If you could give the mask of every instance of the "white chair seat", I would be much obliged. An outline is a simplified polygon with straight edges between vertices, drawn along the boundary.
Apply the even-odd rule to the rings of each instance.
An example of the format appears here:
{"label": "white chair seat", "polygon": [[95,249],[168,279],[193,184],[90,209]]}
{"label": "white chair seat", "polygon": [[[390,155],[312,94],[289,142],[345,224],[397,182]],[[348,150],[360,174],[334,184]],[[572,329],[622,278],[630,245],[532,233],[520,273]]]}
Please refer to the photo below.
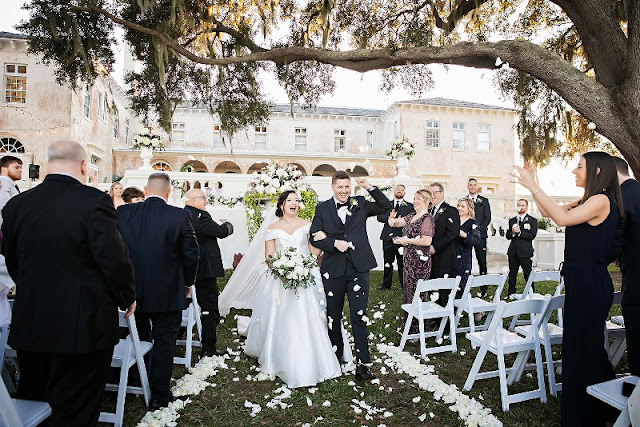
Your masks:
{"label": "white chair seat", "polygon": [[626,336],[626,330],[624,326],[613,322],[611,321],[606,321],[606,326],[608,333],[608,337],[611,338],[617,338]]}
{"label": "white chair seat", "polygon": [[[470,275],[468,279],[460,299],[454,300],[454,305],[457,309],[455,322],[456,324],[456,333],[461,333],[468,332],[473,333],[477,331],[486,330],[491,322],[494,313],[500,300],[500,296],[507,278],[506,272],[500,275],[493,274],[477,276]],[[496,288],[491,302],[478,296],[473,297],[473,289],[483,288],[487,291],[490,286]],[[484,323],[476,325],[475,315],[483,312],[486,316]],[[461,319],[466,311],[468,320],[468,326],[461,328],[460,323]]]}
{"label": "white chair seat", "polygon": [[638,383],[639,378],[635,376],[628,376],[597,384],[592,385],[587,387],[587,393],[593,396],[615,408],[622,411],[627,406],[628,398],[622,395],[622,383],[626,381],[634,384]]}
{"label": "white chair seat", "polygon": [[611,318],[611,322],[614,322],[612,323],[622,326],[623,328],[625,324],[624,321],[624,317],[620,315],[616,316],[612,316]]}
{"label": "white chair seat", "polygon": [[[125,359],[125,352],[127,346],[125,340],[120,340],[114,348],[111,365],[113,367],[121,367],[124,359]],[[136,364],[135,351],[134,346],[129,346],[128,368]],[[153,345],[152,342],[140,341],[140,347],[142,354],[148,353],[151,349]]]}
{"label": "white chair seat", "polygon": [[[502,331],[503,350],[505,354],[520,351],[522,343],[527,343],[527,347],[531,341],[513,332],[504,330]],[[470,341],[477,346],[481,345],[485,339],[488,331],[481,331],[473,333],[467,333],[466,336]],[[496,337],[494,336],[489,343],[489,350],[493,353],[497,352],[497,346]]]}
{"label": "white chair seat", "polygon": [[44,402],[28,400],[12,399],[14,405],[24,427],[32,426],[36,426],[51,415],[52,410],[48,403]]}
{"label": "white chair seat", "polygon": [[[549,337],[552,345],[558,344],[562,343],[563,328],[553,323],[547,323],[547,329],[549,333]],[[525,336],[529,334],[531,330],[532,326],[530,325],[523,325],[515,328],[515,331],[520,334]],[[544,340],[544,331],[541,326],[539,331],[539,335],[540,339]],[[544,341],[540,342],[544,345]]]}
{"label": "white chair seat", "polygon": [[[423,312],[423,318],[440,318],[444,316],[448,315],[448,310],[438,304],[434,302],[420,302],[420,308]],[[408,313],[411,313],[414,306],[411,304],[402,304],[402,309]]]}

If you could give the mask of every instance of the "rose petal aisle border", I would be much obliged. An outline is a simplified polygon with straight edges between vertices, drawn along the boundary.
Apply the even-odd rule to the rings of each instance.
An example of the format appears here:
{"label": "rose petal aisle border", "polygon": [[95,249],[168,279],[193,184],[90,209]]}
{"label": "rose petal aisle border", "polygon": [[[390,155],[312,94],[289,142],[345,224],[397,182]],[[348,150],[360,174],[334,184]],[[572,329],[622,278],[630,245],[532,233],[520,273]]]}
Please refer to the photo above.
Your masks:
{"label": "rose petal aisle border", "polygon": [[377,344],[378,351],[388,357],[383,363],[399,373],[405,373],[413,378],[420,388],[433,393],[435,399],[446,403],[453,404],[449,409],[458,413],[460,418],[469,426],[503,426],[502,422],[491,413],[491,409],[485,407],[477,401],[462,393],[456,385],[444,383],[436,374],[434,366],[421,364],[419,360],[395,346],[383,344]]}
{"label": "rose petal aisle border", "polygon": [[[216,375],[220,369],[227,369],[228,365],[225,362],[225,358],[230,360],[230,356],[240,354],[229,350],[229,355],[208,357],[203,358],[182,377],[176,380],[176,384],[172,388],[173,395],[177,397],[186,396],[194,396],[199,394],[208,387],[216,387],[215,383],[208,382],[207,379]],[[191,403],[191,399],[182,400],[177,400],[172,402],[166,407],[160,410],[148,411],[136,427],[157,427],[168,426],[172,427],[177,425],[176,421],[180,416],[179,411],[183,409],[187,404]]]}

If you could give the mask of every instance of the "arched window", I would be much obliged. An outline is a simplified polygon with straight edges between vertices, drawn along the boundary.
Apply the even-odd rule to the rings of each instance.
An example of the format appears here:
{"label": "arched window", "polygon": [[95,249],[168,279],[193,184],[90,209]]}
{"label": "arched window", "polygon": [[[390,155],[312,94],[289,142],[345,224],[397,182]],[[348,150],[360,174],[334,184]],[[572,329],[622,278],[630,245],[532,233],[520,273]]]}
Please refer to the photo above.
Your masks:
{"label": "arched window", "polygon": [[153,163],[152,168],[157,171],[172,171],[172,169],[171,165],[163,161],[155,161],[157,162]]}
{"label": "arched window", "polygon": [[13,153],[25,153],[24,146],[17,139],[10,137],[4,137],[0,139],[0,152]]}

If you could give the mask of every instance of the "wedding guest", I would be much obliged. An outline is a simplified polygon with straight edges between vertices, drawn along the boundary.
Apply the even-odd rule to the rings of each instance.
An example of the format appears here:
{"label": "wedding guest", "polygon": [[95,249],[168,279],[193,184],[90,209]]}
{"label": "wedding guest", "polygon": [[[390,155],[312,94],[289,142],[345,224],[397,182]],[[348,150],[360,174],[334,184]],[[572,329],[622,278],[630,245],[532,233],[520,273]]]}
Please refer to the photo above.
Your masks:
{"label": "wedding guest", "polygon": [[627,355],[630,371],[632,375],[640,376],[640,291],[637,279],[640,273],[640,183],[629,176],[627,162],[619,157],[614,157],[624,206],[625,216],[621,247],[622,253],[619,259],[622,276],[622,311],[626,331]]}
{"label": "wedding guest", "polygon": [[201,357],[225,355],[226,351],[217,349],[216,328],[219,322],[220,316],[218,305],[218,293],[217,278],[225,276],[221,253],[218,243],[218,239],[226,238],[234,232],[233,226],[230,222],[216,223],[205,209],[207,198],[206,194],[200,189],[191,189],[185,195],[187,199],[185,209],[190,212],[200,251],[198,266],[195,284],[198,303],[201,307],[202,339]]}
{"label": "wedding guest", "polygon": [[7,155],[0,158],[0,210],[2,210],[9,200],[20,193],[19,189],[16,182],[22,179],[22,172],[23,164],[22,160],[14,156]]}
{"label": "wedding guest", "polygon": [[589,152],[581,156],[573,172],[576,177],[576,185],[585,189],[583,197],[575,202],[560,206],[544,193],[536,181],[532,166],[527,163],[524,167],[514,166],[514,182],[519,183],[530,191],[542,215],[549,217],[559,226],[566,226],[564,260],[562,271],[565,286],[564,327],[562,349],[563,368],[562,373],[563,380],[561,410],[561,421],[564,426],[605,425],[608,405],[588,395],[585,389],[590,385],[615,378],[613,369],[604,346],[604,326],[613,298],[613,284],[607,268],[606,256],[614,241],[619,217],[625,216],[614,160],[609,154],[602,152]]}
{"label": "wedding guest", "polygon": [[118,323],[117,306],[127,310],[126,317],[130,316],[136,308],[132,266],[118,228],[116,212],[109,197],[105,193],[84,184],[87,173],[86,153],[79,143],[59,140],[48,147],[48,174],[40,185],[11,199],[4,208],[3,245],[9,273],[19,288],[15,301],[9,343],[16,351],[21,372],[16,398],[47,401],[53,409],[47,423],[51,426],[91,426],[97,423],[114,347],[118,340]]}
{"label": "wedding guest", "polygon": [[[487,275],[487,263],[486,259],[487,253],[487,249],[488,227],[491,221],[491,207],[488,199],[478,194],[478,181],[474,178],[469,178],[467,187],[469,192],[468,197],[474,204],[475,220],[481,235],[481,242],[476,246],[474,246],[475,253],[479,268],[479,275]],[[481,293],[486,294],[487,290],[487,286],[481,286]]]}
{"label": "wedding guest", "polygon": [[143,191],[136,187],[127,187],[122,193],[122,197],[123,201],[127,204],[140,202],[144,201],[145,196]]}
{"label": "wedding guest", "polygon": [[[432,260],[428,253],[428,249],[431,244],[434,233],[434,221],[429,213],[429,209],[433,201],[433,197],[430,191],[422,189],[415,193],[413,201],[414,211],[403,217],[397,217],[397,212],[393,211],[389,214],[388,223],[390,227],[402,227],[402,235],[393,238],[393,243],[403,247],[403,257],[404,265],[403,274],[404,278],[402,287],[403,303],[407,304],[412,302],[419,280],[425,280],[429,278],[432,265]],[[418,322],[414,320],[409,333],[418,333]],[[407,316],[405,312],[405,322]]]}
{"label": "wedding guest", "polygon": [[[435,182],[430,185],[429,189],[433,195],[433,206],[431,209],[431,214],[434,219],[435,225],[435,231],[429,251],[432,256],[432,266],[430,278],[441,278],[447,275],[450,277],[455,277],[455,262],[456,258],[455,243],[459,235],[460,227],[460,218],[457,209],[451,206],[444,201],[444,187],[441,183]],[[439,293],[438,302],[445,307],[450,292],[443,291]]]}
{"label": "wedding guest", "polygon": [[538,224],[537,219],[527,214],[528,202],[525,198],[517,201],[517,215],[509,220],[509,227],[504,236],[510,241],[507,253],[509,266],[508,291],[508,296],[513,295],[516,291],[516,281],[519,268],[522,267],[523,274],[525,282],[528,281],[532,268],[532,259],[534,252],[532,241],[536,237],[538,229]]}
{"label": "wedding guest", "polygon": [[129,250],[135,273],[135,281],[138,298],[138,308],[136,312],[136,322],[142,340],[148,340],[150,321],[153,327],[153,345],[150,368],[151,401],[149,405],[150,409],[159,409],[174,400],[170,388],[174,352],[182,318],[182,310],[187,307],[187,297],[191,287],[195,281],[199,250],[190,215],[188,211],[167,204],[171,188],[170,177],[164,173],[154,173],[149,176],[145,189],[146,198],[144,202],[124,205],[118,209],[118,219],[120,231]]}
{"label": "wedding guest", "polygon": [[411,203],[404,200],[406,190],[404,185],[399,184],[394,187],[394,199],[392,200],[393,206],[391,211],[377,216],[378,221],[384,223],[380,238],[383,244],[384,275],[380,289],[390,289],[392,284],[393,270],[393,264],[395,259],[397,265],[400,287],[404,290],[403,281],[403,256],[400,250],[401,245],[395,244],[392,238],[402,236],[402,227],[392,227],[387,223],[391,213],[395,217],[402,218],[415,211]]}
{"label": "wedding guest", "polygon": [[456,294],[456,298],[460,298],[465,287],[471,271],[472,265],[472,248],[476,245],[480,244],[481,238],[480,230],[475,221],[475,215],[474,204],[471,199],[466,198],[458,200],[457,208],[460,218],[460,228],[459,235],[455,242],[456,257],[455,264],[455,275],[461,277],[459,288]]}
{"label": "wedding guest", "polygon": [[116,209],[120,206],[126,204],[122,196],[124,190],[122,184],[116,182],[111,185],[109,192],[109,196],[111,197],[113,205]]}

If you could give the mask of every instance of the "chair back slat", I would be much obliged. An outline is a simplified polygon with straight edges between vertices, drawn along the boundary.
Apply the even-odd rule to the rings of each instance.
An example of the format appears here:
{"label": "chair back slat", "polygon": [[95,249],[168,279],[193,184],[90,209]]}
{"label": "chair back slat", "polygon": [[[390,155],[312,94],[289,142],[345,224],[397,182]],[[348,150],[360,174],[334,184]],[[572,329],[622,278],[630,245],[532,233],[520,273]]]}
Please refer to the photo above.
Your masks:
{"label": "chair back slat", "polygon": [[526,314],[542,314],[544,311],[550,297],[545,299],[529,299],[514,301],[507,303],[502,311],[501,316],[503,319],[508,318],[519,315]]}
{"label": "chair back slat", "polygon": [[456,289],[458,285],[460,280],[459,275],[455,278],[440,278],[425,280],[421,279],[417,281],[416,291],[414,294],[414,299],[419,298],[419,294],[426,292],[430,292],[442,290],[452,290]]}

